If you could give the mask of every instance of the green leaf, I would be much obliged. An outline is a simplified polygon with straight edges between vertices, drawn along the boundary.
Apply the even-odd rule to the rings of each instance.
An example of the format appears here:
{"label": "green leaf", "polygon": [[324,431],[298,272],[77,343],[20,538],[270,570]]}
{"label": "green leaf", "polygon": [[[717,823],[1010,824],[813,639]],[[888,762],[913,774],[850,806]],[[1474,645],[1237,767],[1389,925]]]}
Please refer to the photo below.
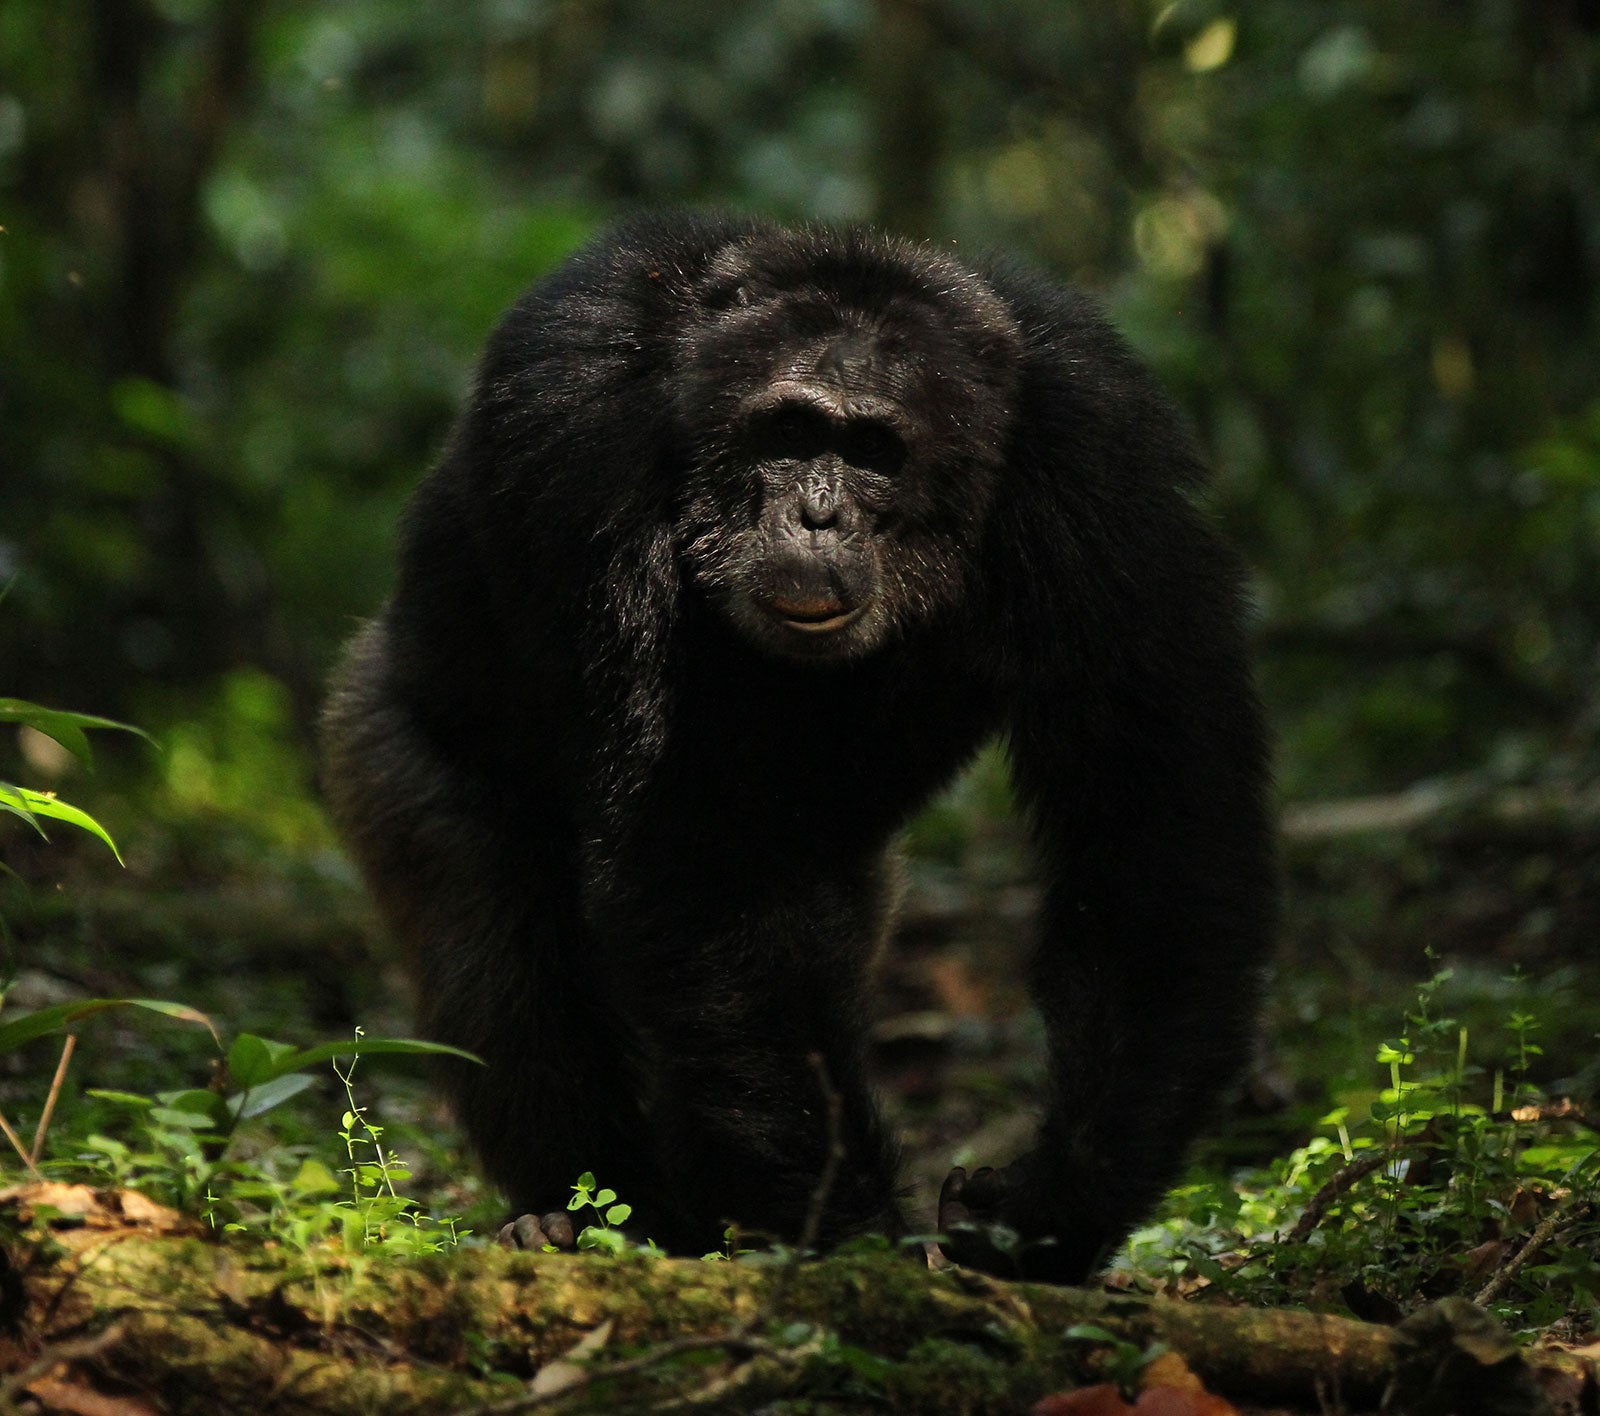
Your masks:
{"label": "green leaf", "polygon": [[164,1126],[171,1127],[186,1131],[216,1130],[216,1123],[212,1118],[198,1112],[159,1107],[151,1108],[149,1115],[152,1120]]}
{"label": "green leaf", "polygon": [[581,1231],[576,1240],[577,1247],[586,1250],[597,1249],[615,1254],[624,1251],[628,1241],[625,1236],[614,1230],[592,1226]]}
{"label": "green leaf", "polygon": [[247,1120],[265,1113],[315,1085],[317,1080],[313,1075],[300,1072],[286,1074],[230,1096],[228,1101],[237,1121]]}
{"label": "green leaf", "polygon": [[294,1055],[296,1050],[293,1045],[271,1041],[252,1034],[241,1033],[227,1053],[226,1063],[230,1079],[237,1089],[247,1089],[261,1085],[281,1075],[285,1069],[279,1064]]}
{"label": "green leaf", "polygon": [[340,1058],[357,1055],[364,1057],[383,1054],[402,1055],[450,1055],[482,1065],[482,1059],[471,1053],[445,1044],[416,1039],[364,1038],[322,1044],[283,1056],[275,1055],[271,1075],[275,1076]]}
{"label": "green leaf", "polygon": [[5,783],[0,783],[0,809],[17,816],[31,825],[39,835],[48,839],[42,825],[23,802],[19,789]]}
{"label": "green leaf", "polygon": [[51,793],[43,793],[5,783],[0,783],[0,807],[31,822],[41,835],[45,834],[36,817],[43,817],[65,821],[95,835],[109,847],[120,864],[122,859],[112,838],[94,819],[80,809],[59,800]]}
{"label": "green leaf", "polygon": [[94,999],[61,1004],[33,1011],[8,1023],[0,1024],[0,1054],[11,1051],[41,1036],[74,1030],[72,1024],[100,1012],[115,1008],[132,1007],[154,1012],[179,1020],[204,1025],[216,1039],[216,1031],[206,1015],[186,1005],[159,1000],[127,999]]}
{"label": "green leaf", "polygon": [[225,1126],[231,1122],[231,1114],[226,1101],[220,1094],[203,1089],[191,1088],[157,1094],[157,1099],[168,1112],[202,1118],[206,1125]]}
{"label": "green leaf", "polygon": [[307,1157],[289,1183],[291,1191],[299,1195],[311,1195],[337,1192],[342,1188],[339,1182],[324,1163]]}
{"label": "green leaf", "polygon": [[593,1198],[592,1202],[598,1209],[614,1202],[617,1198],[615,1190],[608,1188],[602,1188]]}
{"label": "green leaf", "polygon": [[53,709],[15,698],[0,698],[0,723],[9,722],[27,726],[53,739],[89,768],[93,767],[92,750],[84,728],[107,729],[133,733],[153,743],[149,735],[134,726],[98,716]]}
{"label": "green leaf", "polygon": [[153,1098],[131,1093],[106,1089],[88,1088],[85,1093],[88,1096],[115,1104],[143,1108],[149,1108],[155,1104]]}
{"label": "green leaf", "polygon": [[606,1223],[611,1226],[619,1226],[626,1222],[632,1212],[632,1206],[626,1203],[611,1205],[605,1212]]}
{"label": "green leaf", "polygon": [[1128,1345],[1125,1340],[1099,1325],[1084,1323],[1069,1326],[1062,1335],[1068,1339],[1090,1341],[1114,1345],[1119,1347]]}
{"label": "green leaf", "polygon": [[237,1087],[247,1089],[262,1083],[269,1077],[272,1058],[263,1040],[253,1034],[240,1034],[226,1053],[226,1065],[230,1081]]}

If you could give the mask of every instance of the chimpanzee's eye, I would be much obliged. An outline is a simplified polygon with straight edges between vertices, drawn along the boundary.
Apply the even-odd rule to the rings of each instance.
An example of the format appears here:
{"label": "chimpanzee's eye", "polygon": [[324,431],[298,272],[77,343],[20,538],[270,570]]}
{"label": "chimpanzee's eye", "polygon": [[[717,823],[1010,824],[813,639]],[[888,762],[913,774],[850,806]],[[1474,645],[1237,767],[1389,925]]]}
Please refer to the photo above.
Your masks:
{"label": "chimpanzee's eye", "polygon": [[857,419],[846,425],[840,443],[840,451],[845,460],[853,466],[882,473],[893,473],[906,461],[907,449],[899,434],[885,423],[870,419]]}
{"label": "chimpanzee's eye", "polygon": [[829,423],[820,411],[801,404],[787,403],[778,406],[760,419],[755,430],[758,451],[765,457],[786,460],[811,460],[826,450],[829,439]]}

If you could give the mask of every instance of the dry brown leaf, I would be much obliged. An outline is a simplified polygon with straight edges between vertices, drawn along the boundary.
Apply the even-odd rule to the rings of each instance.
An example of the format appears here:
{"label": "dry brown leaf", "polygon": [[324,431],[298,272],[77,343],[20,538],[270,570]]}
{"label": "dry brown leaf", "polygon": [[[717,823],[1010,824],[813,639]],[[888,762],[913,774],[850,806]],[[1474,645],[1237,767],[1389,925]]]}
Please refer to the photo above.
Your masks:
{"label": "dry brown leaf", "polygon": [[1237,1410],[1226,1400],[1202,1389],[1195,1391],[1159,1386],[1141,1392],[1133,1408],[1137,1416],[1239,1416]]}
{"label": "dry brown leaf", "polygon": [[87,1185],[42,1182],[19,1185],[0,1191],[0,1207],[13,1207],[25,1223],[40,1218],[62,1233],[63,1242],[73,1243],[72,1235],[100,1235],[137,1226],[141,1230],[163,1233],[200,1233],[201,1226],[172,1209],[162,1206],[135,1190],[96,1190]]}
{"label": "dry brown leaf", "polygon": [[1492,1239],[1465,1252],[1461,1257],[1461,1267],[1467,1278],[1481,1278],[1497,1270],[1510,1251],[1510,1245],[1505,1239]]}
{"label": "dry brown leaf", "polygon": [[1176,1359],[1184,1381],[1194,1383],[1193,1387],[1153,1385],[1143,1390],[1132,1405],[1125,1401],[1115,1384],[1105,1383],[1047,1396],[1034,1405],[1030,1416],[1239,1416],[1236,1408],[1222,1398],[1206,1391],[1180,1359]]}
{"label": "dry brown leaf", "polygon": [[19,1185],[0,1191],[0,1205],[14,1205],[24,1220],[31,1222],[39,1208],[49,1208],[65,1218],[85,1219],[99,1208],[95,1191],[89,1185],[40,1182]]}
{"label": "dry brown leaf", "polygon": [[1152,1359],[1140,1372],[1139,1385],[1141,1392],[1158,1387],[1166,1387],[1188,1392],[1201,1392],[1205,1390],[1203,1382],[1193,1372],[1178,1353],[1169,1350]]}
{"label": "dry brown leaf", "polygon": [[1110,1383],[1102,1383],[1067,1392],[1051,1394],[1038,1401],[1031,1409],[1031,1416],[1126,1416],[1135,1409],[1124,1401],[1117,1387]]}
{"label": "dry brown leaf", "polygon": [[192,1222],[188,1220],[177,1211],[154,1202],[139,1192],[132,1190],[121,1190],[111,1194],[124,1219],[131,1223],[152,1228],[164,1233],[180,1231],[193,1228]]}
{"label": "dry brown leaf", "polygon": [[141,1399],[130,1396],[111,1396],[74,1382],[45,1377],[27,1385],[26,1391],[42,1404],[47,1411],[66,1413],[70,1416],[159,1416],[158,1410]]}

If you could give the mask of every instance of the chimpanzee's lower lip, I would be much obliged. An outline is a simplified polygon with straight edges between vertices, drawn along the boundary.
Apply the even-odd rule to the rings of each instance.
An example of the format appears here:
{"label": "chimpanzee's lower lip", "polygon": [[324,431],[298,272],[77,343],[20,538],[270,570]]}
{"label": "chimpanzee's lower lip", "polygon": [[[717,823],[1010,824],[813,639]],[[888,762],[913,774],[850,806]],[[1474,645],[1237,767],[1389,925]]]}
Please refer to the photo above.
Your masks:
{"label": "chimpanzee's lower lip", "polygon": [[863,611],[859,607],[817,618],[780,615],[782,623],[800,632],[811,634],[834,632],[845,627],[856,620]]}

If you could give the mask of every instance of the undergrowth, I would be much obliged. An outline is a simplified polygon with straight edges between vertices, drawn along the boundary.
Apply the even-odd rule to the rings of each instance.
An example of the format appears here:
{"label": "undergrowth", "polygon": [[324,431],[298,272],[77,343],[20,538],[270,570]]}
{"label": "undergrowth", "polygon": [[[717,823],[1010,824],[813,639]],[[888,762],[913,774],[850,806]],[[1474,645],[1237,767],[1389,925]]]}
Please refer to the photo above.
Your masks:
{"label": "undergrowth", "polygon": [[1323,1117],[1314,1137],[1266,1167],[1187,1186],[1170,1197],[1163,1220],[1134,1234],[1124,1254],[1124,1279],[1140,1287],[1185,1294],[1212,1287],[1230,1300],[1269,1306],[1308,1305],[1391,1322],[1434,1298],[1458,1294],[1488,1306],[1515,1330],[1543,1329],[1578,1337],[1600,1327],[1600,1157],[1595,1118],[1564,1098],[1550,1098],[1528,1079],[1539,1052],[1537,1017],[1519,1007],[1505,1020],[1509,1045],[1500,1065],[1488,1068],[1469,1062],[1468,1030],[1442,1006],[1452,971],[1438,968],[1418,992],[1397,1036],[1380,1042],[1373,1055],[1385,1083],[1362,1117],[1341,1106]]}

